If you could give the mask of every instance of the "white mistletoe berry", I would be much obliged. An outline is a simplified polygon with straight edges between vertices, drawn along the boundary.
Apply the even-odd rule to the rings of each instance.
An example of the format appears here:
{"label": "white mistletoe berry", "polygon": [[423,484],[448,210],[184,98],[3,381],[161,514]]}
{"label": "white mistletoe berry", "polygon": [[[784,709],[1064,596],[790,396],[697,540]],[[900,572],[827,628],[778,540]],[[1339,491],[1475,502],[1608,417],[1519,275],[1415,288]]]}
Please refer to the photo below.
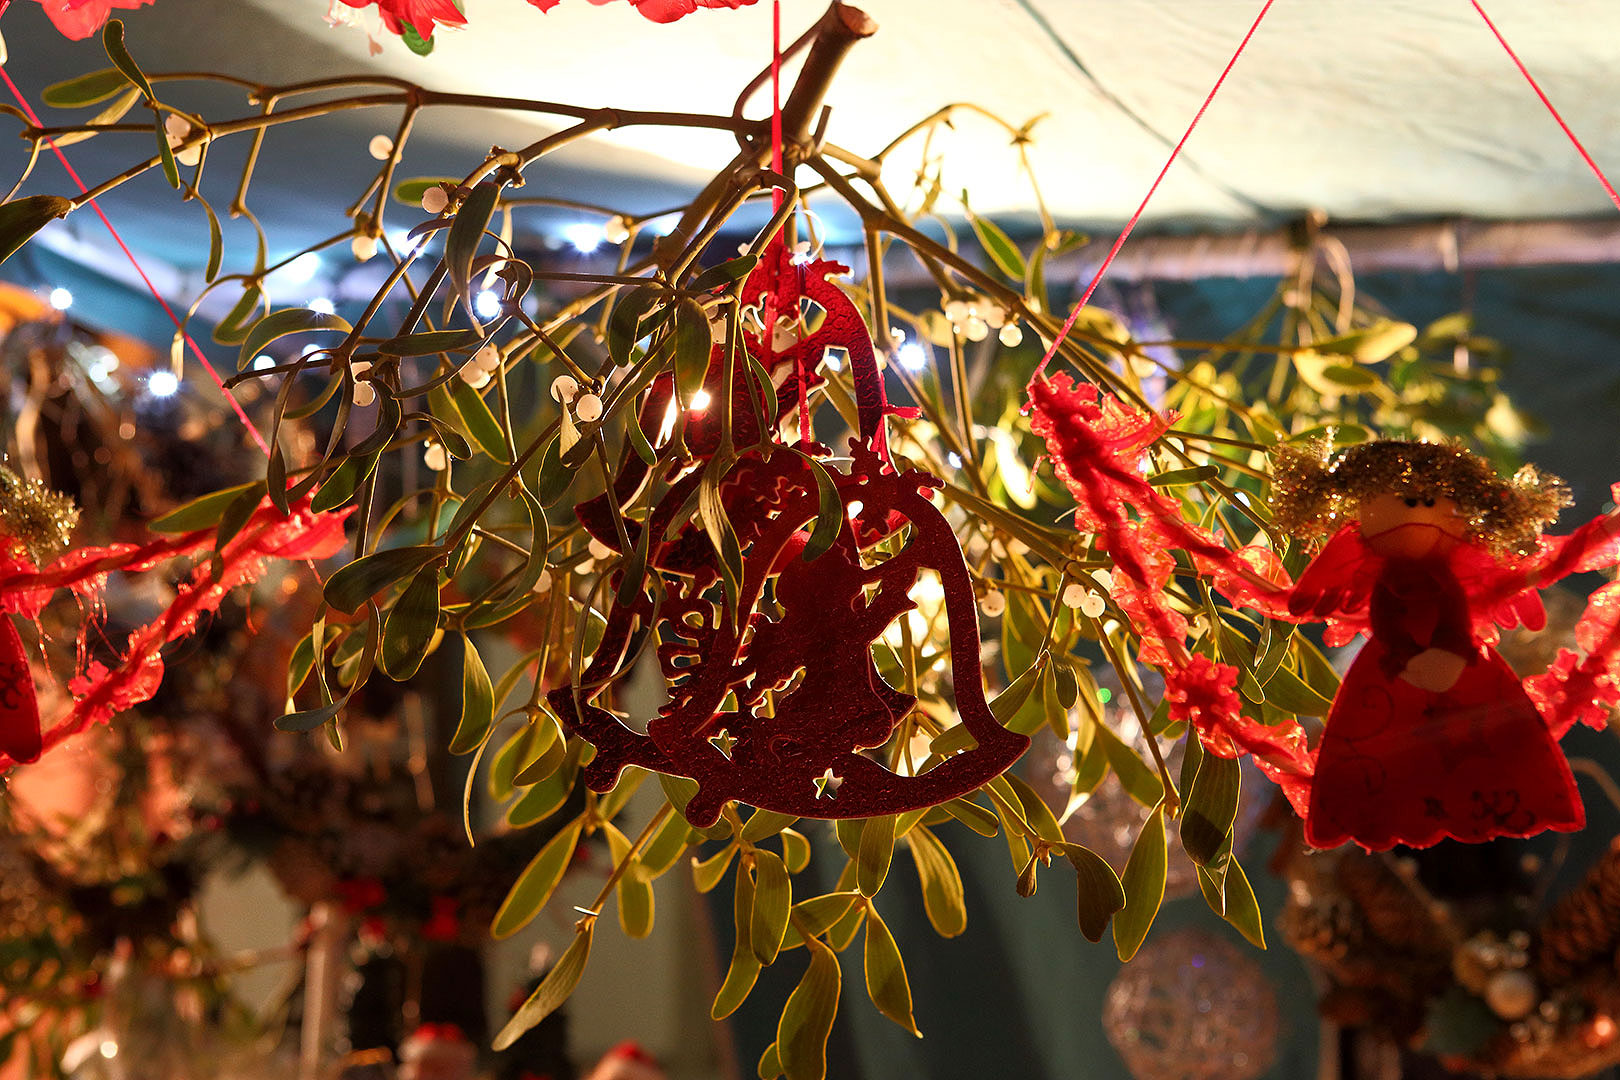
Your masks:
{"label": "white mistletoe berry", "polygon": [[573,403],[575,415],[582,422],[589,423],[600,419],[603,412],[602,400],[595,394],[587,393],[578,397]]}
{"label": "white mistletoe berry", "polygon": [[437,215],[443,213],[448,207],[450,202],[448,193],[439,185],[432,185],[424,191],[421,201],[422,208],[427,213]]}
{"label": "white mistletoe berry", "polygon": [[575,378],[566,374],[561,374],[554,379],[550,388],[550,393],[554,400],[565,403],[573,400],[579,392],[579,384]]}

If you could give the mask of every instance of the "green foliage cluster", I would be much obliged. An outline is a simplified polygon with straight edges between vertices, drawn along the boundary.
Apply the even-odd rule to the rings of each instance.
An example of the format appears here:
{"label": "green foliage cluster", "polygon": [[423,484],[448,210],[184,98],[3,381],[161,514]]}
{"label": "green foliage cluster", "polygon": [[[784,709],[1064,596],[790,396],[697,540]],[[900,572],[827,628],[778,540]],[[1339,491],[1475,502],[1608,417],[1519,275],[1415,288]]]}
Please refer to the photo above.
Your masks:
{"label": "green foliage cluster", "polygon": [[[768,126],[739,117],[615,112],[409,90],[361,93],[362,80],[324,80],[312,104],[308,87],[245,86],[258,113],[216,121],[168,106],[129,56],[115,21],[105,39],[114,67],[52,87],[47,102],[65,109],[111,102],[88,124],[25,131],[34,141],[91,137],[142,103],[151,113],[158,151],[93,192],[156,168],[210,221],[209,289],[238,297],[213,336],[240,349],[235,385],[255,382],[274,395],[266,479],[206,497],[156,523],[161,530],[213,527],[226,542],[261,500],[353,511],[353,555],[325,580],[325,606],[291,658],[283,729],[341,739],[345,704],[369,678],[411,679],[436,650],[461,657],[460,713],[448,747],[472,758],[468,800],[479,777],[514,830],[560,815],[593,748],[564,731],[542,691],[586,669],[613,605],[660,585],[643,544],[621,557],[593,552],[570,507],[608,488],[632,455],[658,467],[689,460],[681,417],[655,446],[636,421],[647,387],[670,372],[688,401],[706,366],[713,323],[735,348],[742,319],[736,286],[774,235],[817,242],[806,201],[839,201],[863,222],[868,272],[849,291],[866,310],[879,349],[895,357],[895,332],[910,326],[928,361],[919,371],[890,362],[887,376],[921,408],[918,418],[893,422],[895,455],[945,478],[941,496],[1000,637],[992,671],[949,671],[942,616],[922,610],[875,650],[881,671],[920,703],[877,756],[899,768],[918,740],[939,755],[962,749],[952,682],[988,677],[998,719],[1017,732],[1051,731],[1073,748],[1069,807],[1052,807],[1014,773],[933,810],[837,823],[837,887],[822,895],[798,886],[813,853],[804,822],[731,804],[713,829],[694,830],[681,815],[692,781],[657,775],[663,804],[633,839],[619,822],[647,774],[633,769],[554,833],[515,882],[491,929],[497,938],[518,932],[551,900],[580,843],[605,839],[613,873],[554,970],[496,1039],[506,1045],[565,1000],[583,974],[599,919],[611,903],[627,936],[651,932],[655,879],[684,866],[704,893],[732,881],[735,945],[711,1015],[730,1016],[766,967],[802,949],[806,965],[758,1074],[817,1080],[855,941],[867,994],[889,1020],[917,1032],[905,967],[878,906],[898,849],[907,850],[931,926],[945,937],[965,928],[962,879],[945,841],[954,824],[1006,843],[1017,890],[1028,896],[1056,855],[1078,874],[1078,929],[1130,958],[1148,934],[1164,894],[1168,830],[1178,828],[1210,908],[1262,946],[1261,912],[1231,845],[1241,778],[1237,763],[1208,755],[1149,698],[1132,621],[1107,594],[1108,554],[1064,520],[1070,497],[1037,463],[1043,450],[1021,415],[1024,381],[1057,329],[1051,267],[1086,241],[1045,214],[1039,235],[1021,243],[961,201],[944,208],[947,163],[930,149],[935,131],[976,109],[942,109],[869,158],[818,140],[792,146],[791,163],[819,179],[805,190],[760,165]],[[1268,449],[1323,434],[1345,444],[1384,432],[1468,436],[1505,455],[1525,427],[1495,385],[1489,347],[1458,317],[1420,331],[1371,307],[1329,249],[1310,242],[1269,304],[1223,342],[1141,342],[1110,312],[1087,308],[1058,351],[1059,362],[1129,402],[1180,414],[1153,452],[1150,482],[1176,497],[1187,520],[1272,547],[1296,572],[1307,554],[1271,528],[1265,506]],[[273,304],[266,280],[275,269],[262,233],[249,269],[225,274],[218,220],[201,189],[211,143],[242,134],[255,149],[237,183],[231,212],[245,217],[252,170],[268,127],[359,108],[392,108],[402,117],[392,150],[342,229],[309,251],[358,241],[383,248],[390,272],[358,319]],[[685,207],[670,235],[646,243],[647,216],[593,208],[623,228],[618,268],[611,274],[562,273],[522,259],[513,245],[524,212],[549,200],[521,194],[525,169],[582,136],[627,124],[722,128],[738,135],[740,156]],[[1240,668],[1244,709],[1265,722],[1324,715],[1338,682],[1309,636],[1216,597],[1182,555],[1171,600],[1197,623],[1194,649]],[[400,180],[395,174],[418,112],[439,104],[558,113],[573,123],[517,152],[497,149],[460,178]],[[1110,777],[1152,812],[1121,872],[1062,834],[1062,818]],[[87,199],[32,194],[0,204],[0,256]],[[727,402],[724,445],[693,509],[733,575],[741,555],[715,491],[736,454]],[[747,204],[777,189],[787,198],[741,256],[705,268],[699,260]],[[855,424],[850,373],[826,365],[827,387],[810,402],[820,433]],[[884,273],[905,253],[937,287],[912,311],[887,292]],[[1142,735],[1106,723],[1092,669],[1115,667]],[[504,632],[528,649],[516,664],[489,671],[479,641]],[[438,204],[397,251],[383,230],[384,215],[413,209]],[[547,389],[564,374],[601,404],[590,417],[557,403]],[[921,148],[914,190],[897,196],[884,184],[885,166]],[[616,511],[623,536],[664,493],[656,478]],[[1025,169],[1032,130],[994,120]],[[824,497],[814,542],[828,543],[842,506]],[[491,348],[498,359],[485,386],[462,374]],[[172,149],[164,137],[166,117],[183,117],[192,131]],[[1160,745],[1186,742],[1180,775],[1170,776]],[[1077,583],[1097,599],[1083,611],[1063,599]],[[493,288],[499,311],[485,319],[473,299]],[[606,690],[621,705],[632,656]],[[423,449],[449,464],[422,479]],[[174,152],[201,149],[196,166],[178,167]],[[287,358],[264,370],[252,363],[267,350]]]}

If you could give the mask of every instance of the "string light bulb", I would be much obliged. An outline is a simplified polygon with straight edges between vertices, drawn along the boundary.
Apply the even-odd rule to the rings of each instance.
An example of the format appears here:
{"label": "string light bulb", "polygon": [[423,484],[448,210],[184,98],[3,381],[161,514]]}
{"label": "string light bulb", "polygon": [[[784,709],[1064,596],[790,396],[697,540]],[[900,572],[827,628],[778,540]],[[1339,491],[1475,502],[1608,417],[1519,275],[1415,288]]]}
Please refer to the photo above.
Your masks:
{"label": "string light bulb", "polygon": [[590,223],[577,223],[563,228],[563,235],[566,241],[582,254],[588,254],[595,251],[604,240],[604,231],[602,226]]}
{"label": "string light bulb", "polygon": [[483,289],[476,294],[474,301],[474,310],[481,319],[490,320],[495,318],[501,313],[502,305],[501,297],[492,289]]}
{"label": "string light bulb", "polygon": [[278,275],[283,281],[294,286],[306,284],[315,278],[321,268],[321,258],[318,253],[311,251],[299,255],[280,269]]}

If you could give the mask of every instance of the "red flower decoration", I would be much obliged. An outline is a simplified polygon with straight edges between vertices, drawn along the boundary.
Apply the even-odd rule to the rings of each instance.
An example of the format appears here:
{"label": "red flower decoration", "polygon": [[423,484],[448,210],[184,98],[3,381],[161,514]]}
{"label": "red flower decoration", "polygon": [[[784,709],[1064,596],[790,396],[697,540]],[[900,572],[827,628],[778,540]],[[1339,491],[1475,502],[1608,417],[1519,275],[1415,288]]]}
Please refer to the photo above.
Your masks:
{"label": "red flower decoration", "polygon": [[1560,737],[1578,722],[1600,730],[1608,726],[1609,708],[1604,703],[1620,697],[1620,582],[1608,584],[1593,594],[1575,632],[1577,643],[1586,654],[1584,658],[1569,649],[1562,650],[1546,673],[1526,680],[1524,688],[1543,716],[1547,718],[1554,737]]}
{"label": "red flower decoration", "polygon": [[466,18],[451,0],[342,0],[348,7],[360,9],[376,4],[386,28],[396,35],[403,33],[402,23],[408,23],[423,40],[431,40],[437,24],[458,27],[466,25]]}
{"label": "red flower decoration", "polygon": [[1314,761],[1306,747],[1307,735],[1295,719],[1271,726],[1242,714],[1242,703],[1235,690],[1239,672],[1232,666],[1216,663],[1206,656],[1194,655],[1186,666],[1165,670],[1166,692],[1170,720],[1191,725],[1207,751],[1221,757],[1236,758],[1246,753],[1252,755],[1260,768],[1282,790],[1301,817],[1306,813]]}
{"label": "red flower decoration", "polygon": [[[714,9],[735,9],[753,4],[757,0],[629,0],[639,13],[654,22],[663,23],[673,22],[701,8]],[[543,12],[548,12],[558,5],[562,0],[527,0]],[[610,0],[590,0],[593,4],[602,5]]]}
{"label": "red flower decoration", "polygon": [[1167,672],[1165,694],[1170,721],[1190,724],[1204,736],[1211,749],[1222,756],[1237,756],[1230,735],[1221,730],[1240,721],[1241,702],[1235,690],[1239,673],[1233,666],[1216,663],[1204,655],[1195,655],[1185,667]]}
{"label": "red flower decoration", "polygon": [[1229,551],[1206,532],[1183,521],[1177,503],[1145,481],[1141,468],[1148,445],[1169,428],[1167,417],[1129,407],[1113,396],[1103,397],[1093,384],[1075,384],[1066,374],[1036,380],[1031,387],[1031,429],[1044,439],[1056,473],[1076,500],[1075,527],[1097,537],[1098,545],[1114,557],[1114,597],[1133,622],[1141,642],[1141,661],[1163,667],[1182,659],[1188,622],[1165,600],[1164,589],[1175,566],[1168,550],[1181,547],[1196,559],[1224,564],[1232,559]]}
{"label": "red flower decoration", "polygon": [[151,4],[155,0],[40,0],[46,15],[63,35],[72,40],[82,40],[95,34],[108,20],[113,9],[134,9]]}

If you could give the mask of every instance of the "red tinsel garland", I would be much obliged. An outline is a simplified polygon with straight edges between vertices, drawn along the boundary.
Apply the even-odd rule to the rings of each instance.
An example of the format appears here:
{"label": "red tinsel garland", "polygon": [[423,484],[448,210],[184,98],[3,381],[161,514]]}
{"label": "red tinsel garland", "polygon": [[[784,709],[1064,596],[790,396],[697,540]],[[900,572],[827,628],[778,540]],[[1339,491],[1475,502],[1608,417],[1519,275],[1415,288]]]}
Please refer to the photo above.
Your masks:
{"label": "red tinsel garland", "polygon": [[[217,609],[229,590],[259,579],[268,559],[307,560],[327,558],[344,545],[343,524],[348,512],[314,513],[304,500],[284,515],[266,499],[245,525],[211,560],[198,564],[160,617],[132,632],[121,652],[121,661],[113,668],[87,658],[88,622],[79,635],[79,670],[67,685],[75,700],[66,714],[41,733],[35,755],[153,696],[163,678],[162,646],[191,634],[201,617]],[[35,618],[56,589],[70,589],[84,606],[93,606],[112,571],[139,572],[179,557],[199,555],[212,547],[216,530],[203,529],[173,537],[160,538],[143,545],[121,544],[70,551],[40,571],[16,558],[0,569],[0,611]],[[24,744],[15,742],[0,754],[0,772],[28,759],[10,751]]]}

